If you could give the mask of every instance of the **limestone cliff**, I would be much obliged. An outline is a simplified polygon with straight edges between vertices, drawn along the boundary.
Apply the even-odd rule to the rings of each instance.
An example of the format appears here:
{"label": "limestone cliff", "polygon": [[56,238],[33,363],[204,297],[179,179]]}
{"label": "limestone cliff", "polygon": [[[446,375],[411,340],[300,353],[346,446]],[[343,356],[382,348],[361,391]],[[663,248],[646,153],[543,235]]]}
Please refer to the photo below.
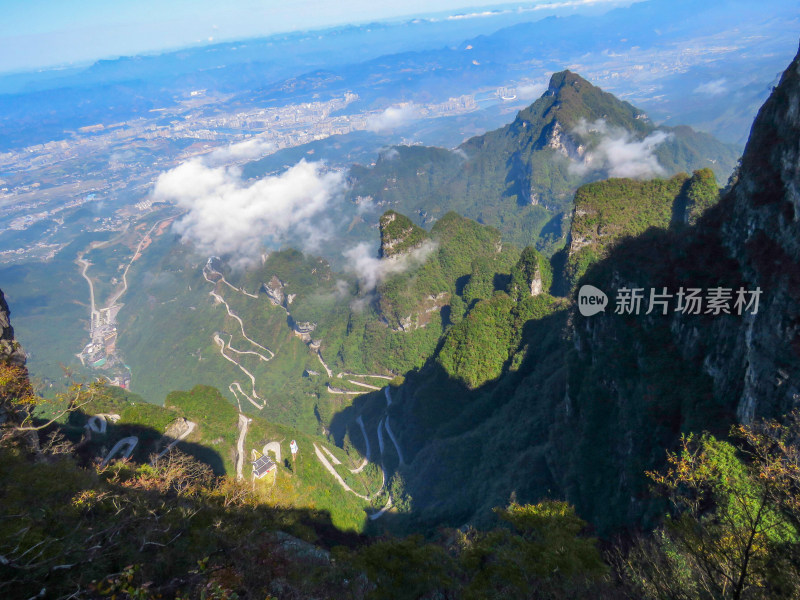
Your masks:
{"label": "limestone cliff", "polygon": [[[779,417],[796,406],[800,374],[800,66],[796,57],[756,118],[737,180],[714,208],[707,209],[694,228],[651,230],[615,245],[603,260],[590,267],[581,281],[604,289],[612,302],[607,312],[584,318],[575,308],[572,318],[572,350],[568,353],[565,392],[550,430],[549,466],[559,485],[591,520],[607,518],[610,509],[618,523],[642,518],[647,490],[643,472],[661,464],[664,448],[673,447],[680,433],[705,430],[725,436],[732,424],[760,417]],[[729,310],[715,314],[706,303],[697,315],[677,310],[677,291],[697,287],[706,299],[710,289],[760,291],[758,307],[738,313],[731,300]],[[614,314],[615,298],[623,288],[644,290],[639,314]],[[650,289],[671,294],[668,311],[647,313]]]}
{"label": "limestone cliff", "polygon": [[[606,311],[583,317],[574,301],[564,312],[526,322],[521,333],[524,356],[493,383],[474,390],[455,389],[444,373],[434,371],[408,377],[396,403],[406,418],[398,423],[400,440],[413,440],[419,449],[409,462],[408,487],[424,519],[476,520],[513,494],[523,503],[554,495],[568,499],[604,535],[625,526],[653,524],[662,510],[652,503],[645,471],[663,468],[667,449],[676,449],[682,434],[706,431],[725,438],[734,424],[762,417],[779,417],[796,407],[800,384],[800,59],[795,58],[757,117],[737,176],[718,202],[712,173],[701,171],[658,183],[615,180],[583,188],[593,199],[577,197],[569,247],[562,253],[563,265],[592,249],[586,261],[574,261],[572,284],[591,284],[609,295]],[[512,272],[511,295],[522,296],[535,278],[535,254]],[[616,315],[617,300],[623,288],[642,290],[639,309]],[[679,310],[680,292],[698,288],[704,303],[698,312]],[[739,289],[760,293],[758,306],[738,312],[733,301]],[[709,310],[709,291],[716,289],[732,293],[726,310]],[[648,312],[651,290],[665,295],[666,304]],[[458,498],[450,498],[442,481],[461,486]],[[481,455],[473,448],[502,448],[502,453]]]}
{"label": "limestone cliff", "polygon": [[390,259],[411,251],[419,247],[428,237],[427,232],[413,223],[408,217],[391,210],[382,215],[379,222],[381,237],[381,243],[379,253],[381,259]]}
{"label": "limestone cliff", "polygon": [[724,243],[741,267],[745,279],[751,287],[758,286],[764,291],[758,314],[734,331],[725,331],[729,336],[736,335],[741,355],[738,365],[722,357],[716,364],[720,386],[737,389],[737,416],[746,423],[756,416],[781,414],[797,405],[796,397],[800,384],[800,54],[783,74],[779,84],[759,112],[743,157],[738,181],[726,199],[723,232]]}
{"label": "limestone cliff", "polygon": [[10,321],[10,309],[6,301],[2,290],[0,290],[0,361],[5,362],[9,362],[21,366],[25,365],[25,355],[14,337],[14,331]]}

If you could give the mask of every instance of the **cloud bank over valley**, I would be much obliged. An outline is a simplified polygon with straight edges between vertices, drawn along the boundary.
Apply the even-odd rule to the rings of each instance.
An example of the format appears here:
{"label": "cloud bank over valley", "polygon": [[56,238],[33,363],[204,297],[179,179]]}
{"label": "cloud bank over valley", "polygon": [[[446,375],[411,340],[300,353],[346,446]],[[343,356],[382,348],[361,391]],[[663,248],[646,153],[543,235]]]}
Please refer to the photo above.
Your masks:
{"label": "cloud bank over valley", "polygon": [[621,177],[641,179],[665,175],[666,171],[660,164],[655,154],[657,147],[669,139],[672,134],[662,131],[655,131],[639,141],[628,130],[608,125],[603,119],[588,123],[583,120],[573,129],[573,133],[584,139],[592,139],[580,162],[574,162],[571,166],[572,171],[581,174],[591,171],[606,171],[609,177]]}
{"label": "cloud bank over valley", "polygon": [[174,225],[174,230],[205,254],[227,256],[233,267],[244,268],[259,257],[266,241],[276,245],[298,236],[304,239],[304,249],[312,251],[331,234],[330,220],[326,215],[341,199],[346,184],[343,173],[326,170],[324,163],[301,161],[281,174],[250,182],[242,181],[240,168],[210,165],[202,159],[193,159],[159,176],[153,192],[153,199],[172,202],[187,211]]}

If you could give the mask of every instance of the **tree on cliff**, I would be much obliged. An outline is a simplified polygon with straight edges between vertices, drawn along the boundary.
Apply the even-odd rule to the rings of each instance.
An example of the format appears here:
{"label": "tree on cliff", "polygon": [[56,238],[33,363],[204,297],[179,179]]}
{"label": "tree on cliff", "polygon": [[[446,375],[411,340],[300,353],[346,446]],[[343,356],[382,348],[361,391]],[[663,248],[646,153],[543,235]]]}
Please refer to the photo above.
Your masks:
{"label": "tree on cliff", "polygon": [[639,540],[626,560],[625,568],[646,598],[700,598],[737,600],[747,598],[796,598],[800,590],[800,453],[797,443],[800,438],[800,416],[795,412],[784,425],[774,421],[735,427],[731,436],[741,442],[741,450],[708,434],[684,437],[679,451],[668,455],[668,465],[663,473],[649,473],[657,491],[669,502],[670,510],[664,525],[650,538]]}

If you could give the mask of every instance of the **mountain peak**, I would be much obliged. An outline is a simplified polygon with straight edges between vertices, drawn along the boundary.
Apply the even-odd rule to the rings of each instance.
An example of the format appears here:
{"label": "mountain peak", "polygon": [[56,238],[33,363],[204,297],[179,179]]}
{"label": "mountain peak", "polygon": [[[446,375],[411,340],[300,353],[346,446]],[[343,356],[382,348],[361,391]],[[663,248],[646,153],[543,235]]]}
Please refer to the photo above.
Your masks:
{"label": "mountain peak", "polygon": [[416,225],[406,216],[389,209],[382,215],[379,221],[379,226],[381,235],[380,258],[390,258],[417,248],[428,238],[428,234],[423,229]]}
{"label": "mountain peak", "polygon": [[591,86],[589,82],[579,75],[569,70],[553,73],[550,79],[547,94],[549,95],[553,95],[557,93],[566,86],[571,85],[576,85],[585,84]]}
{"label": "mountain peak", "polygon": [[[552,74],[547,92],[537,100],[519,113],[515,122],[508,127],[514,137],[523,138],[522,145],[532,144],[537,149],[553,147],[574,159],[579,158],[574,150],[583,143],[571,135],[572,131],[583,123],[602,121],[604,126],[625,130],[638,137],[646,135],[655,129],[642,112],[629,103],[620,99],[596,86],[572,71],[566,70]],[[574,151],[564,151],[568,147]],[[521,145],[518,138],[515,144]]]}

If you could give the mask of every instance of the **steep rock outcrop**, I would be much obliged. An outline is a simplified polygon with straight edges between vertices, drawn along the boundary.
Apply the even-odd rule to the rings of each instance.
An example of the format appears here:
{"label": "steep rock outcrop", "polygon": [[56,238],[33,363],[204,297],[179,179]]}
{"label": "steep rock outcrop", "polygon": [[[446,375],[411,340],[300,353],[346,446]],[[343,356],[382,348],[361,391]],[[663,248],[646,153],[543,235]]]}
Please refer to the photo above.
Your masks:
{"label": "steep rock outcrop", "polygon": [[286,297],[284,292],[285,284],[277,276],[273,276],[268,283],[262,283],[262,289],[265,293],[272,304],[276,306],[280,306],[286,308]]}
{"label": "steep rock outcrop", "polygon": [[24,353],[15,339],[13,327],[11,326],[10,315],[11,311],[6,301],[2,290],[0,290],[0,362],[9,362],[18,366],[24,366],[26,358]]}
{"label": "steep rock outcrop", "polygon": [[[746,423],[755,417],[781,414],[794,407],[800,384],[800,54],[783,74],[780,82],[757,115],[742,161],[738,180],[726,200],[727,215],[722,230],[724,243],[738,262],[748,283],[763,290],[759,312],[736,332],[741,341],[745,374],[738,399],[737,416]],[[719,379],[728,381],[738,375],[724,359],[719,365]]]}
{"label": "steep rock outcrop", "polygon": [[[2,375],[0,382],[0,425],[22,423],[29,415],[29,405],[24,400],[32,397],[33,391],[30,383],[26,366],[26,357],[14,336],[14,331],[11,325],[10,316],[11,311],[0,289],[0,368]],[[38,437],[35,432],[21,432],[21,438],[30,449],[37,452],[39,448]]]}
{"label": "steep rock outcrop", "polygon": [[[572,319],[572,351],[568,354],[566,391],[550,431],[549,467],[561,488],[589,520],[623,523],[641,520],[647,513],[645,472],[662,464],[664,448],[674,447],[681,433],[708,430],[724,437],[732,424],[762,417],[779,417],[796,406],[800,377],[800,129],[800,66],[796,57],[756,118],[736,183],[699,220],[696,227],[646,232],[616,245],[603,260],[588,268],[582,281],[605,290],[611,303],[607,312],[584,318],[574,308]],[[698,288],[705,299],[713,288],[736,291],[760,292],[758,306],[739,314],[731,301],[728,314],[710,311],[706,299],[698,315],[678,311],[676,294],[680,289]],[[614,314],[615,296],[623,288],[644,290],[639,314]],[[667,314],[647,312],[650,289],[672,293]],[[683,212],[700,214],[706,207],[689,197]]]}
{"label": "steep rock outcrop", "polygon": [[383,214],[379,221],[381,239],[379,257],[383,259],[390,259],[411,251],[421,246],[428,237],[427,232],[416,225],[406,216],[390,210]]}

